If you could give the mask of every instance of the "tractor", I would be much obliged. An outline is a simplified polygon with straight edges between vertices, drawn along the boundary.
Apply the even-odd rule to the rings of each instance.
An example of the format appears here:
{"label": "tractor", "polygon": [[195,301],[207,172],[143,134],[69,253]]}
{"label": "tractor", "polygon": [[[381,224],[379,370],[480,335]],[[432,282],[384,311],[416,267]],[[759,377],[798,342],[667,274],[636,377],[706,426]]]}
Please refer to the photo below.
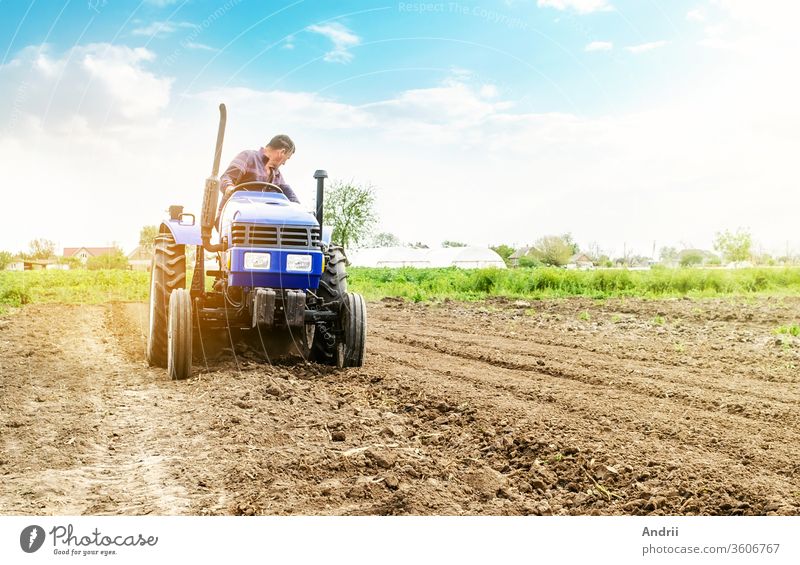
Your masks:
{"label": "tractor", "polygon": [[[366,342],[366,306],[362,296],[347,290],[346,258],[343,248],[331,242],[332,229],[323,225],[324,182],[328,174],[323,170],[316,170],[316,214],[306,211],[286,197],[279,186],[265,182],[248,182],[234,186],[217,219],[219,188],[219,169],[227,116],[225,104],[221,104],[216,146],[211,176],[206,181],[199,223],[179,205],[169,206],[169,218],[161,223],[155,242],[151,268],[149,303],[149,326],[146,354],[149,365],[166,368],[173,381],[191,376],[193,341],[215,330],[227,330],[231,336],[255,332],[270,339],[279,336],[291,338],[305,359],[341,368],[363,366]],[[191,284],[187,289],[187,246],[196,246],[196,258]],[[206,252],[217,255],[218,269],[205,269]],[[206,276],[214,278],[211,290],[207,289]],[[215,226],[218,231],[219,241],[211,241]]]}

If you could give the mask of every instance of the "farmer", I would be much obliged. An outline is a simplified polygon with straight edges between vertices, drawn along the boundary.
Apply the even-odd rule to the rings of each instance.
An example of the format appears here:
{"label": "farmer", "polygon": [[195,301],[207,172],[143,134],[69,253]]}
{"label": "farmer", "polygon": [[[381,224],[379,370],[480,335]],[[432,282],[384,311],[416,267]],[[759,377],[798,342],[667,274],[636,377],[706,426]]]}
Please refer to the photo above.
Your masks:
{"label": "farmer", "polygon": [[220,182],[220,189],[222,197],[217,214],[218,218],[224,205],[232,193],[233,187],[246,182],[257,181],[268,182],[279,186],[290,201],[300,204],[299,200],[294,192],[284,179],[279,169],[295,152],[295,143],[286,135],[281,134],[273,137],[266,146],[255,150],[245,150],[238,154],[221,177]]}

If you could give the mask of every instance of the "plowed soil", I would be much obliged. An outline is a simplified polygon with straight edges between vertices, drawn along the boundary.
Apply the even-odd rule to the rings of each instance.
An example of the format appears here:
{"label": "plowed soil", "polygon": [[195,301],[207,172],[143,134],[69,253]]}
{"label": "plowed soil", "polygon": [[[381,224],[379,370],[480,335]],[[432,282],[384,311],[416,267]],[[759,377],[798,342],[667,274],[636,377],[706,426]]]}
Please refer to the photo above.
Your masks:
{"label": "plowed soil", "polygon": [[120,303],[101,306],[30,305],[0,318],[0,514],[474,514],[755,515],[800,513],[800,347],[796,337],[773,334],[774,328],[800,320],[800,299],[665,301],[568,299],[559,301],[412,304],[391,300],[369,303],[368,355],[365,367],[340,371],[270,354],[270,362],[251,338],[248,347],[236,336],[207,336],[198,348],[194,377],[171,383],[163,370],[148,368],[144,360],[146,306]]}

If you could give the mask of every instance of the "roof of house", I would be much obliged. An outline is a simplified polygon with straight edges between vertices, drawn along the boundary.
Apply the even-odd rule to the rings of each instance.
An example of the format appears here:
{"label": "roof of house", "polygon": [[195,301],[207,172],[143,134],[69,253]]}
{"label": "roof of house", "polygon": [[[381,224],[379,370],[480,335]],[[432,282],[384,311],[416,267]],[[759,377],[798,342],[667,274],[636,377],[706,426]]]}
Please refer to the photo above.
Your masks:
{"label": "roof of house", "polygon": [[147,260],[149,261],[152,257],[152,251],[148,251],[147,249],[140,245],[130,252],[127,256],[129,260]]}
{"label": "roof of house", "polygon": [[525,256],[529,253],[532,248],[530,247],[522,247],[513,252],[509,257],[509,259],[518,259]]}
{"label": "roof of house", "polygon": [[71,257],[75,255],[82,250],[86,250],[88,254],[95,257],[110,254],[116,251],[116,247],[73,247],[69,248],[64,248],[63,257]]}
{"label": "roof of house", "polygon": [[577,253],[570,257],[570,258],[568,262],[570,263],[587,262],[591,263],[592,261],[591,260],[586,254],[582,253]]}

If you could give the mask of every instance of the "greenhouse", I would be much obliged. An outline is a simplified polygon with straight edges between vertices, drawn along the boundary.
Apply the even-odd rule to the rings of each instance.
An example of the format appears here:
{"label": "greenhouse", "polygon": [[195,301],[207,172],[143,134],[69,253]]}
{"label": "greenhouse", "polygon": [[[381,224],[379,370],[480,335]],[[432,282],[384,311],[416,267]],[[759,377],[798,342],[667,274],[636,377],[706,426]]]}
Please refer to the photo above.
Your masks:
{"label": "greenhouse", "polygon": [[363,248],[348,252],[348,258],[351,265],[359,267],[388,267],[393,268],[406,267],[429,268],[455,267],[467,269],[492,267],[506,268],[504,261],[496,252],[488,248],[467,246],[447,248],[425,249],[406,247]]}

